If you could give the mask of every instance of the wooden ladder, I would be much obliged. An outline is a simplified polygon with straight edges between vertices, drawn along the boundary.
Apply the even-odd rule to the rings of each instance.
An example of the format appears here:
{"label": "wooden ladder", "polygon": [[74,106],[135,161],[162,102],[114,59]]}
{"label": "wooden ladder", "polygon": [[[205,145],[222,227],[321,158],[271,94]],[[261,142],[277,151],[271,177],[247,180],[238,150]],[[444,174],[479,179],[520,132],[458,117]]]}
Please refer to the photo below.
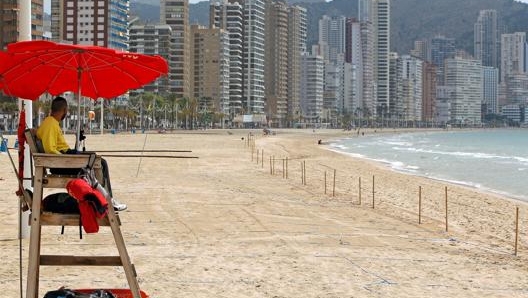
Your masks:
{"label": "wooden ladder", "polygon": [[[41,227],[46,225],[57,226],[78,226],[80,221],[79,215],[73,214],[62,214],[43,212],[42,207],[43,188],[64,188],[68,182],[77,177],[65,176],[47,175],[46,168],[81,168],[87,165],[89,158],[88,154],[68,155],[36,153],[35,139],[27,138],[32,153],[35,170],[34,177],[34,192],[31,209],[30,224],[31,225],[26,298],[38,298],[39,280],[39,272],[40,266],[50,266],[54,265],[63,266],[122,266],[124,270],[133,298],[142,298],[135,269],[129,257],[120,228],[120,220],[113,207],[111,200],[108,200],[108,215],[99,221],[100,226],[110,226],[120,256],[84,256],[62,255],[41,255],[40,251],[41,243]],[[93,167],[98,181],[103,181],[101,163],[101,158],[98,156]]]}

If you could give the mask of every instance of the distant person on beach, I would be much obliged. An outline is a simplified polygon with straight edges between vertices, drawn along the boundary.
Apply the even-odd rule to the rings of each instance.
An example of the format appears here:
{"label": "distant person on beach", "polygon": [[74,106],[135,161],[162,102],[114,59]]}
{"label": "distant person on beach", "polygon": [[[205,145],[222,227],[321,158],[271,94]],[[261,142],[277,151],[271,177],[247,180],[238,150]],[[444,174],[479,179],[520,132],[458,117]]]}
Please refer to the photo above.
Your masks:
{"label": "distant person on beach", "polygon": [[[52,102],[50,115],[44,119],[44,120],[37,130],[37,138],[41,140],[45,153],[56,154],[78,154],[79,152],[75,149],[71,149],[65,140],[62,130],[59,123],[65,118],[68,112],[68,105],[65,98],[58,96]],[[101,159],[103,174],[104,184],[107,188],[110,196],[113,197],[110,181],[108,166],[106,160]],[[80,169],[58,168],[52,168],[50,170],[52,174],[75,175],[79,173]],[[127,209],[127,205],[123,204],[112,198],[112,201],[115,211],[122,211]]]}

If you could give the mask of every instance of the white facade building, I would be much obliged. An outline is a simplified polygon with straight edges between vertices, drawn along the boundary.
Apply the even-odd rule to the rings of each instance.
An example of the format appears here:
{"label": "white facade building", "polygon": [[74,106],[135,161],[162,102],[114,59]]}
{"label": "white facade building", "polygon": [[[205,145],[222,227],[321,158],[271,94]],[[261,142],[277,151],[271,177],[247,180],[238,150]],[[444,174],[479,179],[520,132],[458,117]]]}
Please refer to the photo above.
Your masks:
{"label": "white facade building", "polygon": [[481,107],[483,91],[482,84],[482,67],[479,60],[465,59],[458,57],[445,60],[445,85],[453,88],[453,95],[451,99],[451,121],[458,124],[475,125],[481,123]]}
{"label": "white facade building", "polygon": [[265,86],[264,80],[265,46],[265,0],[244,0],[244,33],[243,74],[243,106],[246,114],[264,114]]}
{"label": "white facade building", "polygon": [[243,42],[244,18],[243,7],[239,2],[230,3],[226,0],[216,0],[210,2],[210,27],[223,29],[227,31],[229,35],[229,114],[231,118],[241,114],[243,110],[243,105],[242,101],[243,95]]}
{"label": "white facade building", "polygon": [[301,62],[301,106],[303,119],[308,122],[316,122],[320,120],[322,116],[323,108],[324,77],[324,61],[322,56],[306,53],[302,55]]}

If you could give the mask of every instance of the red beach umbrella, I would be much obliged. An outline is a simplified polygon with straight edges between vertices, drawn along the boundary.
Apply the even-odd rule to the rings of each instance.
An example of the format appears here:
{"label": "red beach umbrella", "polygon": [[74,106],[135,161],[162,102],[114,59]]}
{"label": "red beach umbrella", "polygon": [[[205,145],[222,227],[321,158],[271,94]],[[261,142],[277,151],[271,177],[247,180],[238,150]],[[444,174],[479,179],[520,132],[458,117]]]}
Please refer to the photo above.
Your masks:
{"label": "red beach umbrella", "polygon": [[[112,49],[95,46],[73,45],[63,44],[46,41],[23,41],[7,45],[7,52],[0,54],[0,86],[5,94],[27,99],[34,100],[46,92],[54,96],[69,91],[77,93],[79,103],[82,95],[93,99],[104,98],[109,99],[125,93],[129,90],[138,88],[149,83],[168,72],[168,64],[162,57],[116,51]],[[80,121],[78,121],[77,135],[80,131]],[[80,116],[80,103],[77,110]],[[78,148],[78,137],[75,147]]]}

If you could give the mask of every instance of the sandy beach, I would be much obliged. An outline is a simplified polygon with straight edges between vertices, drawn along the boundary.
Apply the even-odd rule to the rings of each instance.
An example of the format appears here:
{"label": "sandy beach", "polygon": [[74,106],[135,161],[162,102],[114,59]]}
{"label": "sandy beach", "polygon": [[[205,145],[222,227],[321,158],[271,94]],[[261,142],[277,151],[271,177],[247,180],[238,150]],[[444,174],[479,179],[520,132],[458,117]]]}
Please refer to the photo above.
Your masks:
{"label": "sandy beach", "polygon": [[[154,298],[197,297],[528,297],[528,204],[475,189],[395,172],[382,165],[334,152],[316,141],[355,136],[350,132],[331,130],[277,130],[275,135],[263,136],[261,130],[209,130],[173,133],[87,135],[86,147],[90,150],[131,149],[160,149],[193,150],[179,155],[195,156],[199,159],[130,158],[108,157],[114,195],[130,208],[120,214],[122,229],[130,256],[135,265],[141,289]],[[0,154],[0,256],[3,260],[0,270],[0,285],[5,297],[19,297],[19,259],[16,178],[7,155]],[[74,288],[124,288],[128,285],[121,267],[41,267],[39,295],[62,286]],[[117,254],[110,229],[103,226],[98,234],[86,234],[80,241],[77,227],[67,227],[65,235],[60,235],[60,227],[43,227],[42,254]],[[516,206],[520,211],[518,255],[514,255]],[[29,241],[23,239],[24,292]],[[418,224],[418,187],[422,188],[422,223]],[[448,194],[448,233],[445,221],[445,186]],[[306,185],[302,185],[301,162],[306,164]],[[358,184],[360,177],[362,186],[360,203]],[[247,142],[248,133],[253,133],[252,142]],[[276,160],[270,171],[270,156]],[[69,143],[74,144],[73,136],[67,135]],[[325,195],[325,171],[327,178],[327,191]],[[374,175],[374,209],[372,203]],[[14,137],[8,136],[12,147]]]}

